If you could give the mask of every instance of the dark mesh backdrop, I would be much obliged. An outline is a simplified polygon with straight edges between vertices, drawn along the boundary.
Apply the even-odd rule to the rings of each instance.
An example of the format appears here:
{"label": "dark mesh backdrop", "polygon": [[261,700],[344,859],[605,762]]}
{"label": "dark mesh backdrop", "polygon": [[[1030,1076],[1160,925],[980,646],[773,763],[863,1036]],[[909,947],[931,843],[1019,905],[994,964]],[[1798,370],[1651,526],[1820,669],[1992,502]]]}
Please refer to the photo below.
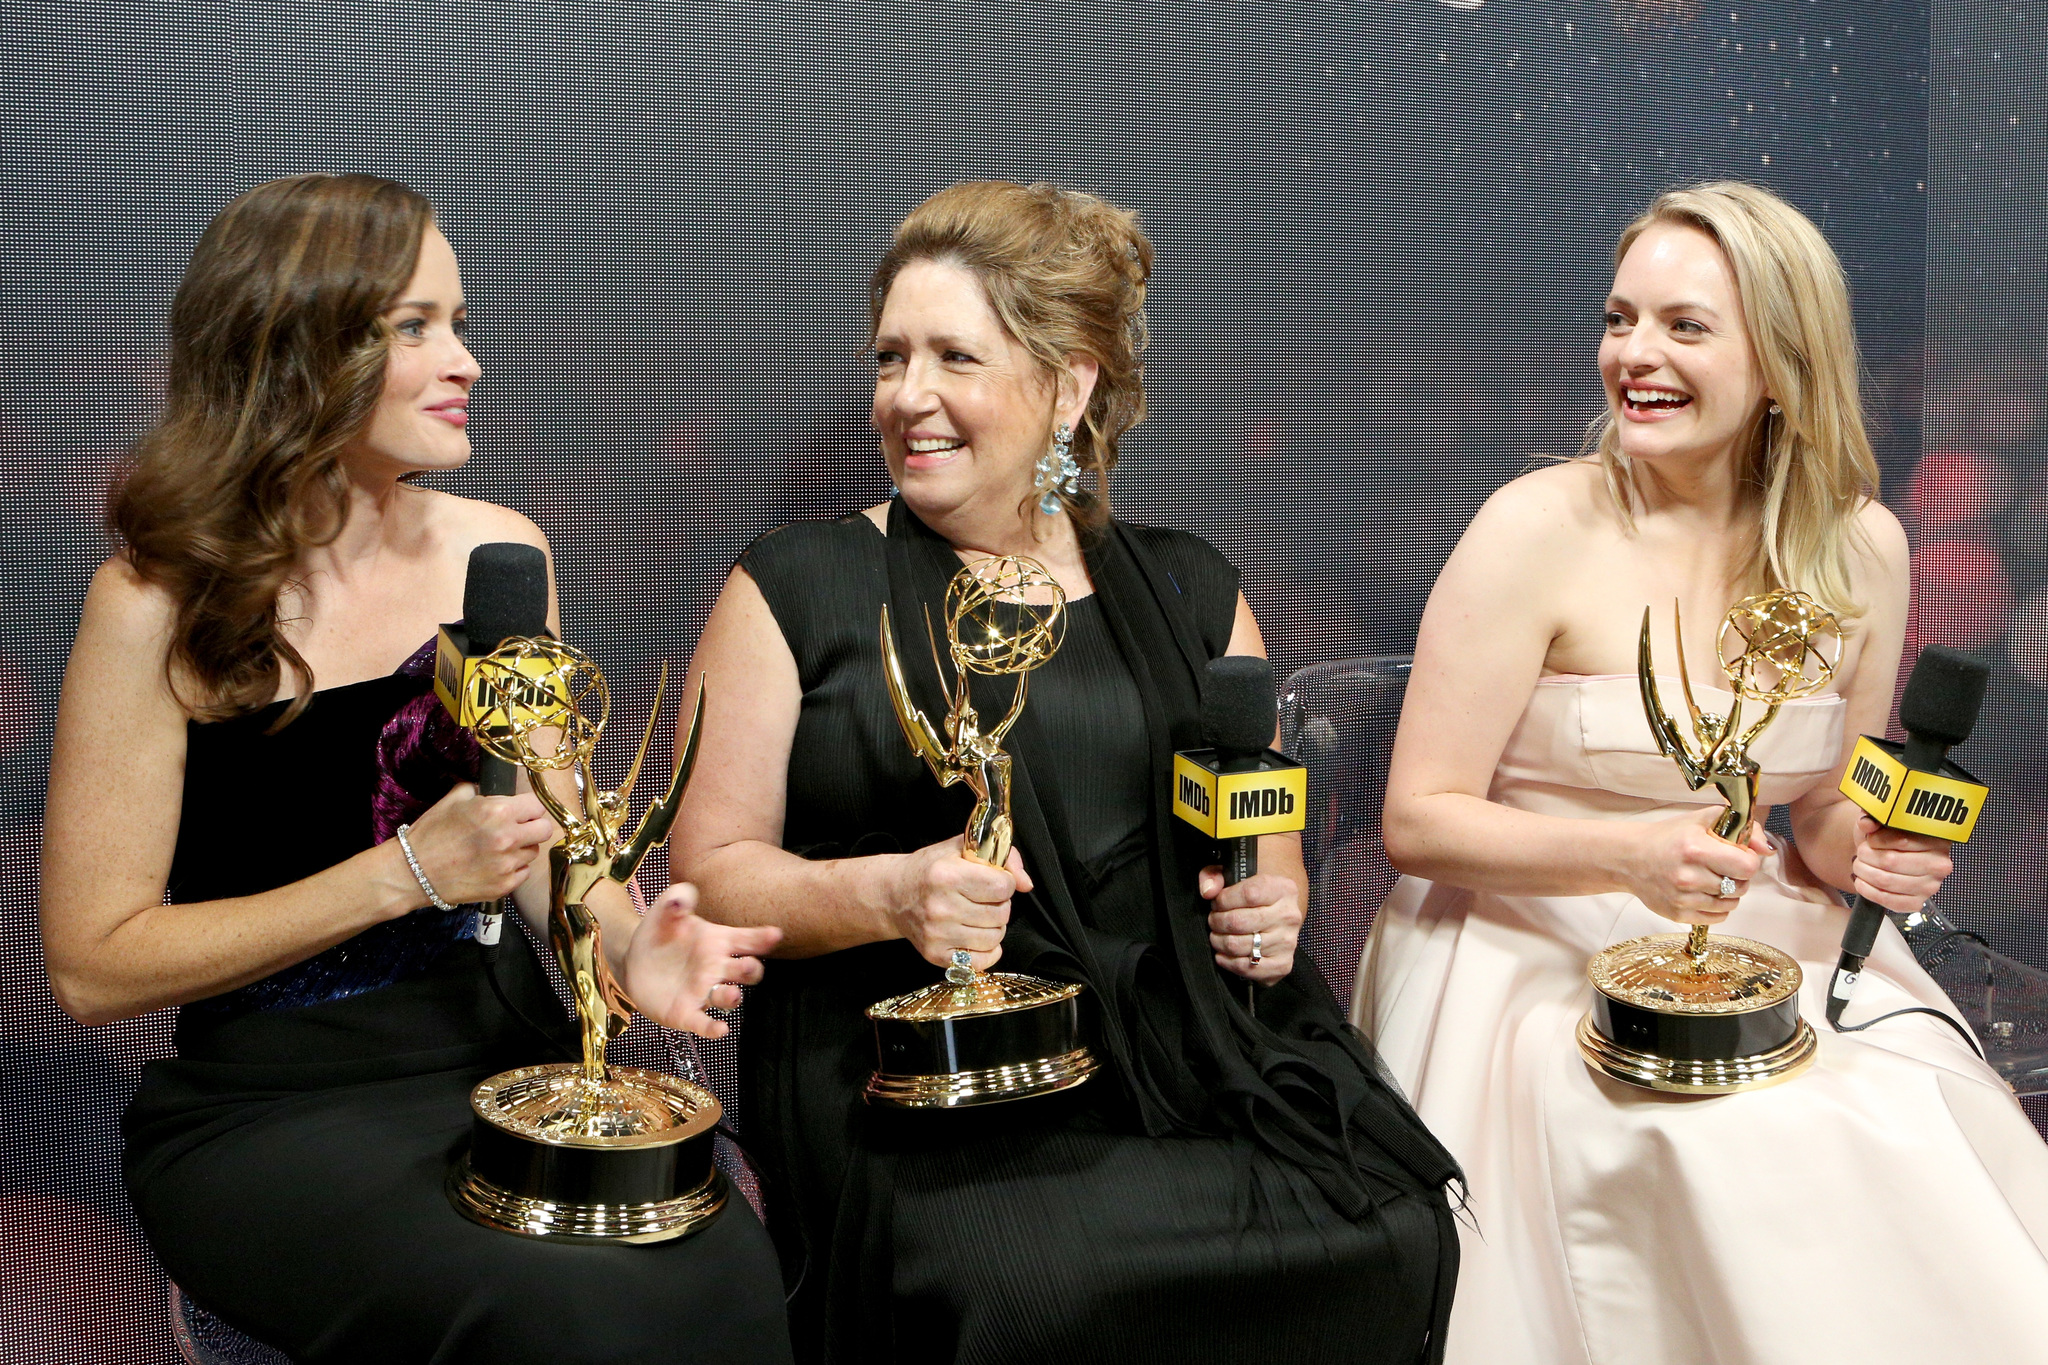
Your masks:
{"label": "dark mesh backdrop", "polygon": [[8,1359],[128,1362],[168,1359],[162,1281],[135,1236],[117,1183],[115,1118],[139,1067],[168,1037],[163,1018],[85,1031],[54,1010],[34,942],[35,851],[52,706],[84,582],[104,552],[95,517],[107,466],[151,413],[165,304],[197,231],[235,191],[288,172],[363,168],[404,179],[431,195],[463,260],[484,376],[473,409],[477,460],[448,486],[529,512],[556,545],[567,628],[620,682],[622,746],[662,660],[684,661],[724,572],[748,539],[792,517],[840,514],[888,492],[866,423],[863,282],[895,219],[931,190],[962,177],[1049,178],[1140,208],[1159,249],[1148,423],[1130,438],[1114,490],[1120,513],[1206,533],[1239,563],[1279,667],[1408,649],[1427,585],[1480,499],[1540,454],[1570,453],[1599,402],[1594,355],[1614,233],[1662,185],[1716,174],[1761,178],[1825,224],[1853,274],[1888,476],[1902,480],[1920,449],[1928,18],[1919,2],[1402,0],[1307,4],[847,0],[831,5],[306,6],[244,0],[230,11],[116,2],[77,20],[10,0],[0,260],[0,462],[4,462],[0,770],[9,805],[0,1017],[7,1019],[0,1350]]}
{"label": "dark mesh backdrop", "polygon": [[[1935,97],[1930,101],[1926,453],[1903,496],[1894,498],[1915,538],[1916,636],[1976,651],[1997,664],[1981,722],[1959,760],[1995,786],[1976,835],[1959,853],[1943,909],[2000,950],[2037,966],[2048,964],[2048,802],[2042,796],[2048,769],[2048,449],[2048,345],[2038,319],[2048,303],[2048,229],[2041,217],[2048,179],[2048,128],[2042,113],[2048,88],[2048,45],[2037,8],[2016,3],[1938,1],[1933,7]],[[2048,1132],[2048,1096],[2026,1102],[2037,1123]]]}

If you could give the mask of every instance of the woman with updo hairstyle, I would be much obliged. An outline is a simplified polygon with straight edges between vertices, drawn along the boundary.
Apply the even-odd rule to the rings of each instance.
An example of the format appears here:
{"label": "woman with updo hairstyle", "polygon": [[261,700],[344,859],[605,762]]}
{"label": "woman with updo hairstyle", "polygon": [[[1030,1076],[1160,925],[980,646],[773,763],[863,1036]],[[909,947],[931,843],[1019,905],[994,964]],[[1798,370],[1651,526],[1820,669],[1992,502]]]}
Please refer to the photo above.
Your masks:
{"label": "woman with updo hairstyle", "polygon": [[[1260,874],[1226,888],[1210,842],[1168,811],[1172,752],[1201,744],[1200,684],[1211,659],[1264,650],[1231,564],[1195,535],[1114,520],[1108,490],[1121,439],[1144,413],[1142,358],[1153,250],[1130,211],[1046,184],[966,183],[939,192],[902,222],[869,290],[876,377],[872,419],[898,495],[885,505],[764,534],[742,555],[706,627],[692,671],[748,681],[722,696],[677,828],[676,864],[700,887],[707,918],[782,929],[780,949],[749,999],[742,1036],[744,1118],[792,1291],[792,1325],[800,1359],[848,1362],[1430,1361],[1441,1351],[1458,1251],[1448,1190],[1458,1173],[1345,1025],[1321,976],[1297,946],[1307,885],[1295,836],[1263,837]],[[886,687],[876,621],[889,607],[917,705],[944,714],[923,637],[961,566],[998,554],[1030,556],[1057,578],[1068,603],[1065,642],[1030,678],[1029,704],[1009,736],[1016,843],[1004,868],[962,857],[972,795],[938,785],[906,744]],[[961,1110],[864,1107],[861,1090],[877,1060],[867,1005],[933,983],[958,954],[972,964],[1084,984],[1100,1071],[1063,1092]],[[1015,683],[1006,677],[975,693],[983,717],[1002,716]]]}
{"label": "woman with updo hairstyle", "polygon": [[[637,1364],[672,1359],[770,1365],[790,1359],[773,1244],[739,1200],[695,1238],[652,1246],[566,1244],[485,1228],[455,1211],[444,1185],[471,1127],[470,1090],[490,1074],[576,1054],[577,1040],[523,934],[510,929],[494,959],[475,941],[476,907],[509,897],[544,942],[552,824],[535,794],[479,795],[477,746],[433,692],[436,626],[461,617],[469,553],[483,542],[547,543],[519,513],[419,487],[410,476],[462,467],[478,365],[464,341],[466,307],[456,257],[423,196],[372,175],[310,175],[259,185],[224,208],[199,239],[172,308],[164,412],[138,445],[110,500],[114,552],[90,583],[59,706],[49,786],[41,892],[43,941],[55,999],[82,1023],[100,1024],[177,1006],[176,1058],[149,1063],[125,1119],[124,1175],[141,1226],[164,1267],[193,1303],[295,1361]],[[622,889],[608,882],[590,900],[620,982],[661,1023],[717,1036],[726,1029],[700,1006],[732,1004],[776,935],[698,919],[690,887],[671,886],[641,920]]]}

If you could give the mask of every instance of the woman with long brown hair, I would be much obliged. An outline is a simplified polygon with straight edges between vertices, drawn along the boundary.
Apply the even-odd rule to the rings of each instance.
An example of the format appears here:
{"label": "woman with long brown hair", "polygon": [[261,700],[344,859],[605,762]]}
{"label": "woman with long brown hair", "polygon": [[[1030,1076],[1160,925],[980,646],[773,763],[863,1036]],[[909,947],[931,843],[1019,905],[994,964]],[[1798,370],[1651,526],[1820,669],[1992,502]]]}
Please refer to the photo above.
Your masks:
{"label": "woman with long brown hair", "polygon": [[[299,1361],[764,1361],[788,1358],[772,1250],[743,1206],[691,1240],[650,1247],[563,1245],[490,1231],[459,1216],[441,1187],[468,1125],[468,1090],[492,1072],[568,1052],[564,1020],[534,956],[513,934],[493,969],[481,961],[464,906],[512,896],[530,923],[546,915],[546,849],[557,833],[534,795],[479,796],[474,747],[432,694],[435,625],[460,616],[467,556],[481,542],[546,540],[518,513],[420,488],[407,477],[465,463],[470,392],[481,371],[465,345],[461,275],[426,199],[387,179],[304,176],[259,186],[224,209],[199,241],[173,307],[166,406],[114,492],[109,517],[117,548],[89,589],[60,704],[49,790],[42,892],[44,946],[57,1001],[89,1025],[179,1006],[176,1060],[151,1063],[126,1117],[126,1179],[144,1230],[172,1277],[203,1306]],[[598,909],[620,978],[665,1024],[722,1033],[699,1003],[731,1004],[776,933],[724,928],[695,917],[691,888],[672,886],[641,921],[621,894]]]}
{"label": "woman with long brown hair", "polygon": [[[1686,1098],[1639,1089],[1588,1069],[1574,1035],[1589,1006],[1588,961],[1604,947],[1685,925],[1713,925],[1783,950],[1803,964],[1800,1012],[1817,1023],[1848,915],[1834,891],[1852,891],[1894,912],[1918,911],[1951,870],[1943,841],[1878,827],[1838,790],[1856,734],[1884,732],[1901,658],[1908,594],[1907,540],[1883,503],[1861,413],[1857,349],[1844,270],[1820,230],[1794,207],[1761,186],[1719,181],[1664,192],[1620,237],[1598,359],[1608,401],[1589,458],[1552,464],[1507,484],[1479,512],[1438,578],[1424,615],[1386,790],[1385,847],[1403,877],[1372,928],[1354,1016],[1469,1176],[1472,1212],[1449,1358],[1472,1365],[1846,1361],[1874,1365],[2038,1359],[2048,1271],[2048,1152],[1904,942],[1888,932],[1869,961],[1857,1014],[1911,1010],[1863,1033],[1820,1032],[1813,1069],[1772,1088]],[[1784,706],[1750,752],[1762,770],[1753,835],[1742,845],[1716,837],[1717,789],[1690,790],[1648,724],[1636,668],[1645,607],[1666,704],[1676,706],[1684,661],[1702,708],[1726,719],[1734,705],[1716,661],[1724,615],[1737,600],[1776,589],[1806,592],[1844,624],[1832,683]],[[1764,832],[1769,806],[1787,806],[1794,843]]]}

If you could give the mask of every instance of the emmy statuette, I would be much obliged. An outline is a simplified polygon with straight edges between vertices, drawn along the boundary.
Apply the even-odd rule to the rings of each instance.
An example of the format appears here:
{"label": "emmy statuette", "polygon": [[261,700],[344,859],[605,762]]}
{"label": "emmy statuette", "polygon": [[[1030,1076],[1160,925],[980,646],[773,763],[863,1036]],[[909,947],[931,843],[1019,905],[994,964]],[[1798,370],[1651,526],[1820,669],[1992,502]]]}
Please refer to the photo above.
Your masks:
{"label": "emmy statuette", "polygon": [[[1802,972],[1796,960],[1774,947],[1694,925],[1688,934],[1652,935],[1614,944],[1594,956],[1589,966],[1594,1006],[1578,1027],[1577,1040],[1586,1063],[1601,1074],[1640,1088],[1685,1095],[1725,1094],[1787,1081],[1812,1065],[1818,1046],[1814,1031],[1797,1012]],[[1648,608],[1644,615],[1638,650],[1638,675],[1645,712],[1660,751],[1677,763],[1691,790],[1713,785],[1728,804],[1712,827],[1715,836],[1741,845],[1749,836],[1761,773],[1748,751],[1787,703],[1825,688],[1839,661],[1842,634],[1834,617],[1804,593],[1780,590],[1742,600],[1725,617],[1719,639],[1719,660],[1736,699],[1728,717],[1702,711],[1694,699],[1684,659],[1682,624],[1674,605],[1679,671],[1692,731],[1689,739],[1663,707],[1654,674]],[[1747,729],[1741,728],[1744,702],[1762,704],[1765,712]]]}
{"label": "emmy statuette", "polygon": [[[884,673],[894,711],[911,748],[943,786],[965,783],[977,798],[965,832],[963,857],[1001,868],[1012,846],[1010,756],[999,746],[1025,705],[1029,672],[1053,657],[1063,636],[1065,597],[1056,579],[1029,557],[1003,556],[978,560],[951,578],[945,600],[946,635],[954,676],[943,726],[934,726],[910,698],[886,603],[880,614],[880,639]],[[879,1061],[864,1091],[869,1102],[905,1108],[956,1108],[1063,1091],[1085,1082],[1099,1064],[1084,1040],[1079,1004],[1084,986],[1013,973],[976,971],[962,954],[946,969],[946,981],[882,1001],[865,1011],[874,1026]],[[1000,722],[984,730],[969,693],[972,674],[1017,678],[1013,702]],[[931,642],[935,670],[945,679],[935,638]],[[1031,603],[1029,595],[1050,597],[1050,603]]]}
{"label": "emmy statuette", "polygon": [[[550,851],[549,942],[573,991],[581,1036],[581,1062],[522,1067],[490,1077],[472,1091],[472,1141],[450,1176],[449,1193],[457,1209],[477,1223],[507,1232],[572,1241],[654,1243],[688,1235],[708,1225],[726,1204],[726,1184],[712,1164],[713,1133],[722,1109],[711,1093],[670,1075],[606,1065],[605,1044],[628,1027],[634,1008],[603,956],[599,920],[585,900],[602,878],[626,884],[648,851],[666,840],[694,761],[704,705],[701,686],[670,786],[630,835],[624,834],[632,791],[654,735],[667,678],[665,666],[644,737],[622,788],[612,793],[597,790],[590,762],[609,714],[609,692],[603,673],[582,653],[546,637],[515,638],[476,664],[477,720],[472,729],[485,751],[529,770],[534,791],[564,835]],[[584,807],[577,810],[549,788],[543,773],[570,772]]]}

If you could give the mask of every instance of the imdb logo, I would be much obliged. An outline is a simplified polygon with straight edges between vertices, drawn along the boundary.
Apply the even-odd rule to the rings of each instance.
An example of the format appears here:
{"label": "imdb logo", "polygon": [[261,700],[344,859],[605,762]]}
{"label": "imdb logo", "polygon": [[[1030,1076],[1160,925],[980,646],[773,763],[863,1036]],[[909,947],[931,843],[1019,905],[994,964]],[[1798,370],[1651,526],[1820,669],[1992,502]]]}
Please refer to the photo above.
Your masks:
{"label": "imdb logo", "polygon": [[1176,754],[1172,793],[1175,816],[1217,839],[1299,831],[1304,826],[1307,789],[1307,770],[1271,755],[1271,761],[1250,771],[1221,773],[1185,753]]}
{"label": "imdb logo", "polygon": [[1859,740],[1839,789],[1869,815],[1889,827],[1961,842],[1969,840],[1989,789],[1951,762],[1938,774],[1908,768],[1898,756],[1903,746],[1865,736]]}

